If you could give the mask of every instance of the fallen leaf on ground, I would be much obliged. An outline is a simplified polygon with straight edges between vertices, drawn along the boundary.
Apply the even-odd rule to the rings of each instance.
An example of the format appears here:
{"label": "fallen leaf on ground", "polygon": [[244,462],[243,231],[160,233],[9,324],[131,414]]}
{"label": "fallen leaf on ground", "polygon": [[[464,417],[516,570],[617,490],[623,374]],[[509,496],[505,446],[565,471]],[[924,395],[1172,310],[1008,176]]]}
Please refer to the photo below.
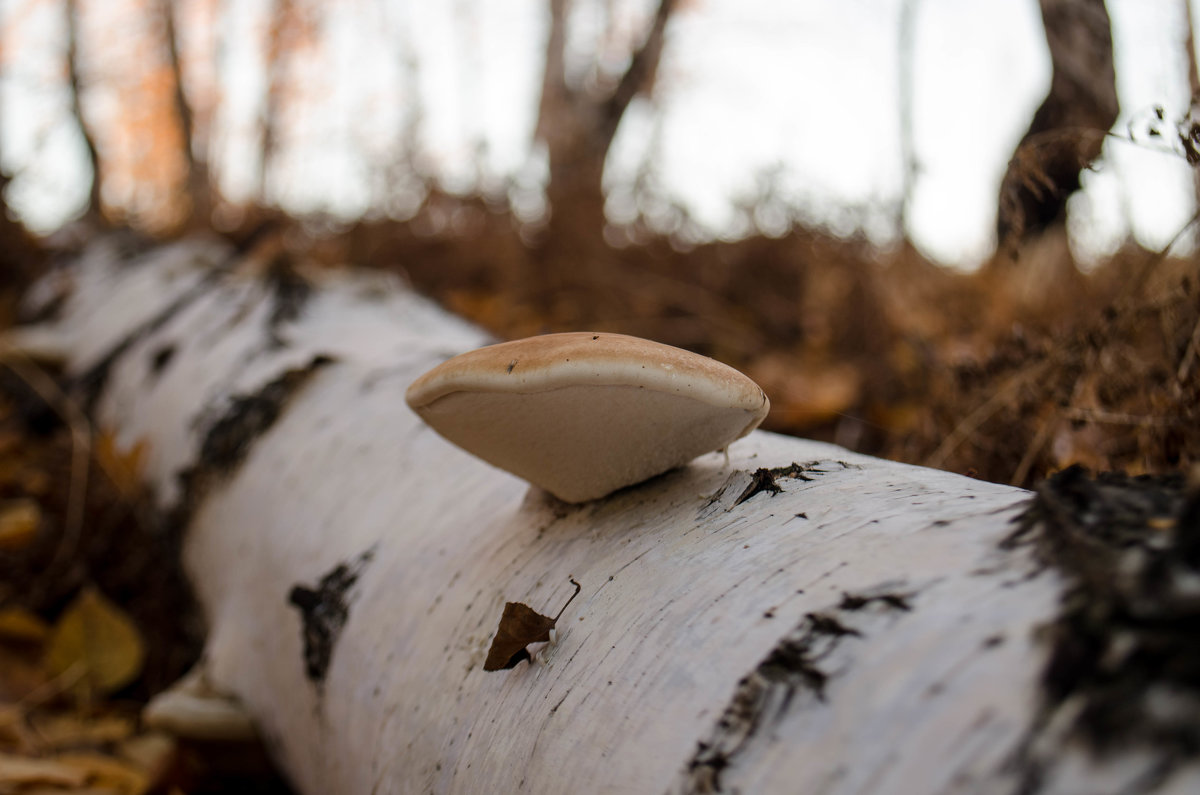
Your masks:
{"label": "fallen leaf on ground", "polygon": [[50,630],[49,625],[38,616],[27,609],[17,606],[11,606],[0,609],[0,642],[31,643],[40,643],[46,639]]}
{"label": "fallen leaf on ground", "polygon": [[129,763],[98,753],[74,753],[58,755],[55,760],[61,764],[81,772],[89,784],[99,787],[111,789],[123,795],[141,795],[148,790],[150,783],[145,773]]}
{"label": "fallen leaf on ground", "polygon": [[74,687],[77,697],[86,700],[111,693],[130,683],[140,674],[145,656],[144,643],[130,618],[114,604],[93,588],[86,588],[66,609],[55,626],[48,644],[45,661],[48,672],[53,676],[59,676],[79,665],[84,671]]}
{"label": "fallen leaf on ground", "polygon": [[41,523],[41,509],[37,503],[28,499],[16,499],[0,504],[0,549],[21,549],[28,545],[36,536]]}
{"label": "fallen leaf on ground", "polygon": [[6,791],[10,788],[27,785],[46,784],[75,788],[83,786],[88,781],[88,773],[75,766],[68,765],[54,759],[36,759],[0,753],[0,791]]}
{"label": "fallen leaf on ground", "polygon": [[144,774],[151,787],[160,786],[174,764],[178,751],[178,742],[166,733],[152,731],[125,740],[116,749],[117,755],[134,766]]}
{"label": "fallen leaf on ground", "polygon": [[132,736],[135,727],[132,718],[118,715],[102,715],[94,717],[81,717],[74,713],[34,713],[30,719],[31,726],[46,750],[63,750],[71,748],[90,747],[120,741]]}
{"label": "fallen leaf on ground", "polygon": [[119,492],[128,499],[135,499],[141,491],[141,476],[148,446],[145,440],[140,440],[126,449],[119,449],[114,431],[107,430],[98,435],[94,444],[94,454],[99,467],[108,477]]}

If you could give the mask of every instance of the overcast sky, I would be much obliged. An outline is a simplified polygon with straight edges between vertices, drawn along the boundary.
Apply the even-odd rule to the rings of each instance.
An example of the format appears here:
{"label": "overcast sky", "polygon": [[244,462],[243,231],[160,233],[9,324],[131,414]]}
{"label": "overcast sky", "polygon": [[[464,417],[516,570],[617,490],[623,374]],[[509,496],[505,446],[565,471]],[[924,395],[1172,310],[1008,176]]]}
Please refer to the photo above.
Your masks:
{"label": "overcast sky", "polygon": [[[779,196],[840,232],[860,226],[874,239],[886,241],[901,187],[898,89],[898,0],[700,0],[685,4],[672,23],[654,102],[636,102],[621,127],[609,164],[610,212],[619,219],[630,212],[624,188],[650,157],[658,190],[685,206],[706,234],[726,235],[737,232],[735,206],[770,174]],[[471,189],[480,141],[486,142],[485,166],[494,176],[519,175],[535,183],[541,172],[530,151],[546,24],[544,0],[457,0],[442,2],[344,0],[329,15],[328,60],[301,62],[295,76],[313,86],[312,101],[295,111],[303,130],[272,184],[279,197],[297,209],[331,209],[347,215],[368,210],[374,200],[366,189],[412,108],[421,108],[420,148],[423,161],[454,189]],[[1004,164],[1049,85],[1049,63],[1035,0],[917,0],[914,75],[914,137],[920,169],[908,232],[926,253],[946,263],[977,264],[993,247],[995,200]],[[1086,196],[1073,204],[1075,237],[1081,251],[1094,255],[1115,248],[1130,232],[1148,247],[1163,246],[1193,214],[1191,173],[1179,158],[1112,141],[1102,169],[1088,176]],[[85,193],[78,175],[84,167],[77,136],[60,124],[30,125],[30,120],[62,116],[62,100],[37,89],[39,74],[53,74],[53,58],[8,69],[0,99],[5,104],[0,136],[8,166],[27,166],[10,199],[40,228],[51,227],[74,209]],[[1110,0],[1123,119],[1147,115],[1156,103],[1179,115],[1187,107],[1184,0]],[[218,146],[227,158],[221,186],[235,198],[256,186],[253,127],[263,83],[254,52],[254,20],[265,0],[241,0],[224,49],[235,87],[221,116]],[[41,22],[22,19],[22,36],[54,44],[62,29],[54,4],[42,3]],[[588,52],[597,23],[582,2],[571,27],[579,52]],[[650,12],[652,0],[617,0],[631,18]],[[0,0],[6,24],[31,0]],[[417,63],[415,94],[406,82],[405,61]]]}

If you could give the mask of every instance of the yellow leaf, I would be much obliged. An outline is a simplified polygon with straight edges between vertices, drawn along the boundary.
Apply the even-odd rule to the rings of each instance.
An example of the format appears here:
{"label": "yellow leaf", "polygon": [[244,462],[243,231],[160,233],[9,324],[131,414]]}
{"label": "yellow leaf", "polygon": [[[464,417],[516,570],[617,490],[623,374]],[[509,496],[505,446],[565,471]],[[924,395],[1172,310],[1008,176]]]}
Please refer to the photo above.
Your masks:
{"label": "yellow leaf", "polygon": [[144,644],[135,626],[127,615],[92,587],[81,592],[61,616],[51,635],[46,653],[45,667],[53,677],[75,670],[80,676],[75,690],[81,701],[111,693],[131,682],[140,674],[145,656]]}
{"label": "yellow leaf", "polygon": [[147,448],[146,440],[140,440],[128,448],[123,450],[118,448],[115,433],[106,430],[100,433],[94,443],[94,454],[99,468],[105,473],[116,488],[124,497],[132,499],[138,495],[141,487],[141,479]]}
{"label": "yellow leaf", "polygon": [[172,736],[159,732],[149,732],[124,741],[116,749],[118,756],[141,771],[149,783],[151,789],[160,789],[176,761],[178,752],[178,742]]}
{"label": "yellow leaf", "polygon": [[[18,704],[0,704],[0,741],[6,748],[18,750],[25,750],[33,747],[34,743],[26,726],[26,715],[24,707]],[[5,791],[0,786],[0,792]]]}
{"label": "yellow leaf", "polygon": [[26,609],[18,606],[0,608],[0,641],[4,641],[24,643],[37,643],[43,641],[49,633],[49,627],[40,617]]}
{"label": "yellow leaf", "polygon": [[0,548],[17,549],[27,546],[36,535],[41,522],[41,510],[37,503],[28,499],[17,499],[4,502],[0,509]]}

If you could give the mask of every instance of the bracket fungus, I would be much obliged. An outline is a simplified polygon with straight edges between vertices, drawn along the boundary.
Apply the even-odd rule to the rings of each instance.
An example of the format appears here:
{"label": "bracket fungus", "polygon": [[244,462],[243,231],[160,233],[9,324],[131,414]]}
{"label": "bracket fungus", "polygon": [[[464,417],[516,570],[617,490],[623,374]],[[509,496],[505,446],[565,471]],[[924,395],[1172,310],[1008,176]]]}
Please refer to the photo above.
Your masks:
{"label": "bracket fungus", "polygon": [[484,347],[449,359],[418,378],[407,390],[407,404],[443,437],[469,452],[540,487],[564,501],[575,503],[595,499],[683,465],[699,455],[722,448],[752,431],[768,413],[769,401],[759,386],[739,371],[706,357],[660,343],[620,334],[576,332],[541,336]]}

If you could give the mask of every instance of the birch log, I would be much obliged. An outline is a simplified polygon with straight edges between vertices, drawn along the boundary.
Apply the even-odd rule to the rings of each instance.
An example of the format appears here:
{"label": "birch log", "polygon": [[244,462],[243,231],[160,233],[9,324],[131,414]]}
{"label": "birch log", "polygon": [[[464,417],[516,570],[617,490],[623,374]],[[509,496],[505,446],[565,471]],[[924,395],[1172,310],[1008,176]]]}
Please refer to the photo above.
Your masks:
{"label": "birch log", "polygon": [[[1155,758],[1136,749],[1098,759],[1039,724],[1038,678],[1046,658],[1034,630],[1057,612],[1064,581],[1022,551],[999,546],[1028,497],[1024,491],[858,455],[832,446],[760,432],[651,482],[578,507],[562,504],[465,454],[430,431],[404,406],[404,390],[418,375],[451,355],[489,342],[483,333],[415,296],[394,278],[350,271],[284,275],[238,258],[217,242],[193,240],[136,255],[107,238],[31,294],[31,303],[59,305],[51,320],[24,332],[22,345],[60,345],[98,421],[124,444],[148,443],[148,476],[161,507],[185,533],[185,562],[209,625],[204,670],[211,683],[244,703],[285,774],[305,793],[710,792],[775,793],[1126,792],[1144,782]],[[572,576],[583,588],[559,622],[557,642],[510,671],[484,672],[481,665],[506,600],[553,615],[572,593]],[[1164,791],[1200,791],[1198,769],[1185,764],[1160,785]]]}

